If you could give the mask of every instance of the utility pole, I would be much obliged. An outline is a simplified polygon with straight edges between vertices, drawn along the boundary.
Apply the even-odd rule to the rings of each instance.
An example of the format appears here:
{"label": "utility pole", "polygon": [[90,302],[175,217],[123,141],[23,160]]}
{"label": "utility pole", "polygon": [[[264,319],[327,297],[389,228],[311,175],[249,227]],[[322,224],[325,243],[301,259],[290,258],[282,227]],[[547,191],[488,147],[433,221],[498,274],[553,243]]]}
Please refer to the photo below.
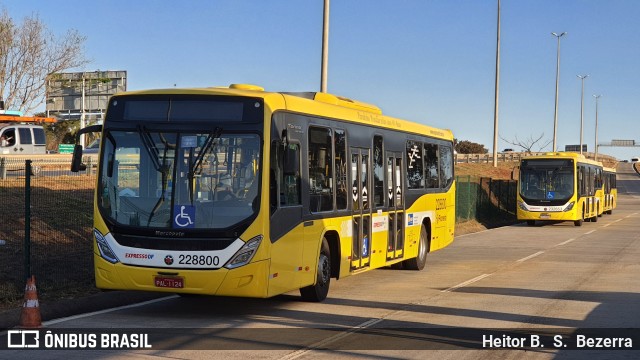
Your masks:
{"label": "utility pole", "polygon": [[327,91],[327,83],[328,61],[328,49],[329,27],[329,14],[330,0],[324,0],[323,28],[322,45],[322,50],[321,73],[321,80],[320,91],[326,93]]}
{"label": "utility pole", "polygon": [[498,140],[498,120],[499,98],[499,79],[500,71],[499,73],[500,59],[500,0],[498,0],[497,23],[497,34],[496,57],[495,89],[494,112],[494,128],[493,151],[493,166],[497,168]]}

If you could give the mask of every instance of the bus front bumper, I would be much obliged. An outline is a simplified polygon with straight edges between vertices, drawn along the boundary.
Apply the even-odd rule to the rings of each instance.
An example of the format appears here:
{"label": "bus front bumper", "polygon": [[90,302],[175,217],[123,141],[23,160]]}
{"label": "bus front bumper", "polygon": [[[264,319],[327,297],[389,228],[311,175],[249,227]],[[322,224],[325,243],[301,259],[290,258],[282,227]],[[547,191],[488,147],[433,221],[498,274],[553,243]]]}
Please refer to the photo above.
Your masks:
{"label": "bus front bumper", "polygon": [[[244,266],[232,269],[221,268],[209,270],[203,269],[169,269],[133,266],[120,263],[111,264],[98,255],[94,253],[96,286],[101,289],[153,291],[157,292],[184,293],[208,295],[252,297],[267,297],[269,260],[263,260],[250,263]],[[167,279],[170,281],[156,281]]]}

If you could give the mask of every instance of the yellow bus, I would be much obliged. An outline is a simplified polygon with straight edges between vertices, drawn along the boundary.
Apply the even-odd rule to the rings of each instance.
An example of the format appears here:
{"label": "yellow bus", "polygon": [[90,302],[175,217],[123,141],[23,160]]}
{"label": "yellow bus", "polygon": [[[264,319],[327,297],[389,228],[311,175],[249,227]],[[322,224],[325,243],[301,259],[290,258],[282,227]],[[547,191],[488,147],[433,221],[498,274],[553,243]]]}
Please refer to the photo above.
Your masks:
{"label": "yellow bus", "polygon": [[[337,279],[380,267],[389,266],[423,270],[429,252],[443,248],[453,242],[455,215],[455,186],[453,170],[453,137],[452,132],[382,115],[378,107],[325,93],[301,93],[267,92],[255,85],[238,84],[223,88],[153,90],[121,93],[111,97],[103,125],[88,126],[77,133],[100,132],[101,141],[94,211],[94,251],[96,287],[103,289],[123,289],[228,296],[269,297],[299,289],[304,300],[321,301],[327,296],[331,278]],[[82,147],[76,144],[71,171],[83,170]]]}
{"label": "yellow bus", "polygon": [[603,209],[604,213],[608,214],[612,214],[613,209],[615,209],[617,202],[617,194],[616,173],[616,169],[612,168],[604,167],[603,170],[603,184],[604,190]]}
{"label": "yellow bus", "polygon": [[580,154],[569,152],[545,153],[541,156],[530,156],[521,158],[517,199],[517,219],[527,221],[528,225],[533,226],[536,221],[573,221],[576,226],[581,226],[584,221],[597,221],[604,210],[603,202],[604,194],[602,181],[603,167],[601,163],[587,158]]}

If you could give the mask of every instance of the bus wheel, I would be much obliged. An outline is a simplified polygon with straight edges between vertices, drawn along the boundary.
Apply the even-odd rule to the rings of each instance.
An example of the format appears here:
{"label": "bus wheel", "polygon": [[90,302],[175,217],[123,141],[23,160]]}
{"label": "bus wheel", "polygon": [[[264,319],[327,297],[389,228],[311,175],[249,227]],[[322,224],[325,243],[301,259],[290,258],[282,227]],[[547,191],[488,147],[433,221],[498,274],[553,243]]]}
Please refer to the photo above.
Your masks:
{"label": "bus wheel", "polygon": [[330,284],[331,272],[330,249],[326,238],[323,238],[318,262],[317,277],[315,285],[311,285],[300,289],[301,298],[306,301],[317,302],[323,301],[327,297]]}
{"label": "bus wheel", "polygon": [[425,268],[427,257],[428,251],[428,247],[427,232],[424,225],[421,228],[419,243],[418,246],[418,254],[416,258],[408,259],[403,262],[404,268],[411,270],[421,270]]}
{"label": "bus wheel", "polygon": [[574,221],[574,225],[577,226],[582,226],[584,219],[584,210],[582,213],[581,219],[577,220]]}
{"label": "bus wheel", "polygon": [[590,220],[593,222],[597,222],[598,220],[598,216],[600,216],[596,214],[596,216],[595,216]]}
{"label": "bus wheel", "polygon": [[527,225],[530,226],[534,226],[535,224],[535,220],[527,220]]}

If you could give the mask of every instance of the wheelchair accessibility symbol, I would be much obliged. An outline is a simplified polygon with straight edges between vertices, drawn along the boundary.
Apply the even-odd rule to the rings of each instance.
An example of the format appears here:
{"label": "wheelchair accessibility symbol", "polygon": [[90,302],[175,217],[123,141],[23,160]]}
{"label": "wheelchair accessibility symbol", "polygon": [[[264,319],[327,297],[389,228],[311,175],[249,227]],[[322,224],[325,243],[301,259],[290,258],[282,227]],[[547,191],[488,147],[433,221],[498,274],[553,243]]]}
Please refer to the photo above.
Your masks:
{"label": "wheelchair accessibility symbol", "polygon": [[191,228],[195,226],[195,207],[188,205],[174,205],[174,214],[176,214],[174,218],[173,227],[176,228]]}

